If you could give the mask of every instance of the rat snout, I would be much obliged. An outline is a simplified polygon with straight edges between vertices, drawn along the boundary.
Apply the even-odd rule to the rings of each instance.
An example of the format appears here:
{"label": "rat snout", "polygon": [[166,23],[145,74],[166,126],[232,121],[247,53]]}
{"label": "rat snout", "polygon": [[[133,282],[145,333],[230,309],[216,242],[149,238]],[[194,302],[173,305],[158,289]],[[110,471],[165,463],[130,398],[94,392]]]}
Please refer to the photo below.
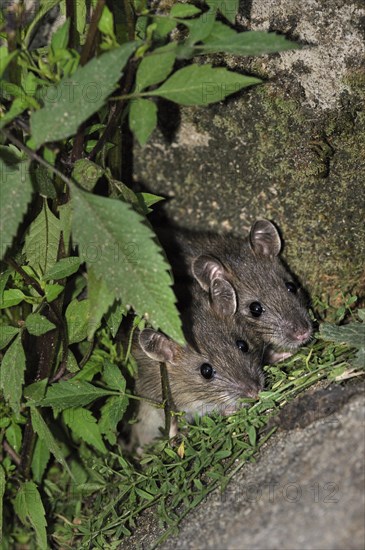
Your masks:
{"label": "rat snout", "polygon": [[295,328],[293,331],[293,338],[299,343],[303,343],[307,341],[310,337],[312,332],[312,329],[307,327],[308,328],[299,327],[301,328]]}

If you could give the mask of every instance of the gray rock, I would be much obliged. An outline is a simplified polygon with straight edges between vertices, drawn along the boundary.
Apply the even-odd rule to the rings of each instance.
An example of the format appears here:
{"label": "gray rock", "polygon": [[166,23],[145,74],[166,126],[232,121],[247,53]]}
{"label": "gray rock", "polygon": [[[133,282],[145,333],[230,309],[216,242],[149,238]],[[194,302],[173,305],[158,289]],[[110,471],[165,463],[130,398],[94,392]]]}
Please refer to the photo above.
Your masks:
{"label": "gray rock", "polygon": [[[222,494],[216,490],[196,509],[183,520],[178,536],[169,539],[160,547],[166,550],[178,549],[275,550],[279,549],[296,550],[362,550],[365,546],[365,507],[364,494],[365,418],[364,385],[358,387],[348,386],[344,389],[334,386],[327,389],[307,393],[305,399],[297,400],[284,410],[282,417],[285,428],[276,433],[261,450],[256,462],[244,465]],[[148,511],[140,520],[135,535],[123,544],[123,548],[150,548],[162,532],[152,511]],[[308,411],[303,429],[297,428],[298,412],[302,411],[304,401]],[[328,414],[328,395],[332,392],[338,399],[338,409],[334,410],[335,399],[330,406],[332,414]]]}

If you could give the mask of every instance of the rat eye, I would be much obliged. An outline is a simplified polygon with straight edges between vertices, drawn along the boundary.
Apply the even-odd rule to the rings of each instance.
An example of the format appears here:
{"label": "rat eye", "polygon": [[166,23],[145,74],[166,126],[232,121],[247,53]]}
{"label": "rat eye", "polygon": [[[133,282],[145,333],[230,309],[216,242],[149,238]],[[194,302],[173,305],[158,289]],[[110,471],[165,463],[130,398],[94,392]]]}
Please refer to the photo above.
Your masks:
{"label": "rat eye", "polygon": [[258,317],[264,312],[264,308],[262,306],[259,302],[252,302],[249,306],[250,311],[253,317]]}
{"label": "rat eye", "polygon": [[212,378],[214,374],[214,370],[212,366],[208,363],[203,363],[200,368],[200,372],[203,377],[204,378],[208,380]]}
{"label": "rat eye", "polygon": [[241,353],[245,353],[249,351],[249,347],[246,341],[242,340],[236,340],[236,346],[239,347],[237,348],[243,352]]}
{"label": "rat eye", "polygon": [[292,282],[285,282],[286,287],[288,291],[295,294],[297,292],[297,288],[295,284]]}

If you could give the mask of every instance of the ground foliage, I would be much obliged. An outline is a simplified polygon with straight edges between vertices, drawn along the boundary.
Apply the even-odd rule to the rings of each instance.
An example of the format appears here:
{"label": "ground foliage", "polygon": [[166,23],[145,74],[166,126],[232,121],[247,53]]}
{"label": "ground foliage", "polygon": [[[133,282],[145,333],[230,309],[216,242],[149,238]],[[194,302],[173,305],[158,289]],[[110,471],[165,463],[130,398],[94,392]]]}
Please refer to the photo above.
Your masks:
{"label": "ground foliage", "polygon": [[[300,355],[285,369],[270,368],[271,391],[264,393],[260,402],[228,419],[202,418],[189,431],[183,424],[178,448],[162,440],[137,465],[126,459],[117,442],[118,428],[132,397],[126,388],[126,375],[133,376],[136,368],[127,342],[121,343],[118,330],[127,312],[134,312],[133,329],[146,322],[182,342],[183,338],[168,265],[146,216],[161,198],[147,193],[134,193],[124,180],[123,168],[133,162],[125,145],[130,132],[143,147],[158,124],[158,97],[182,105],[207,105],[261,82],[258,78],[214,67],[204,61],[204,54],[222,52],[238,55],[256,55],[298,47],[275,33],[236,31],[233,26],[239,2],[234,0],[174,4],[168,9],[152,9],[142,0],[120,2],[43,0],[38,3],[7,2],[0,13],[0,130],[0,229],[1,239],[0,320],[0,422],[1,452],[0,481],[0,524],[4,549],[19,543],[45,549],[50,543],[63,548],[87,545],[116,546],[122,537],[130,533],[141,510],[156,503],[160,520],[175,529],[183,515],[202,500],[215,486],[224,486],[239,464],[252,457],[265,438],[259,435],[267,414],[311,382],[328,375],[345,376],[352,356],[358,327],[349,334],[329,332],[322,334],[335,342],[322,360],[323,343],[318,344],[319,354]],[[48,13],[57,5],[64,18],[49,34],[48,42],[38,46],[35,41]],[[364,351],[359,345],[352,375],[357,374]]]}

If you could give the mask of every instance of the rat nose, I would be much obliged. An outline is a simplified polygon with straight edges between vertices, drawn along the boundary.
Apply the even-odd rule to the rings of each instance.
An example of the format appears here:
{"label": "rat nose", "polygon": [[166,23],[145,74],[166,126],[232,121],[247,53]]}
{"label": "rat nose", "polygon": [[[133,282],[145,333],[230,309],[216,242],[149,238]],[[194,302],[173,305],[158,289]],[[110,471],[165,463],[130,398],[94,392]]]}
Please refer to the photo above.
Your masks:
{"label": "rat nose", "polygon": [[304,330],[302,329],[295,329],[293,332],[294,339],[300,342],[304,342],[309,339],[310,336],[312,331],[311,328],[308,328]]}

